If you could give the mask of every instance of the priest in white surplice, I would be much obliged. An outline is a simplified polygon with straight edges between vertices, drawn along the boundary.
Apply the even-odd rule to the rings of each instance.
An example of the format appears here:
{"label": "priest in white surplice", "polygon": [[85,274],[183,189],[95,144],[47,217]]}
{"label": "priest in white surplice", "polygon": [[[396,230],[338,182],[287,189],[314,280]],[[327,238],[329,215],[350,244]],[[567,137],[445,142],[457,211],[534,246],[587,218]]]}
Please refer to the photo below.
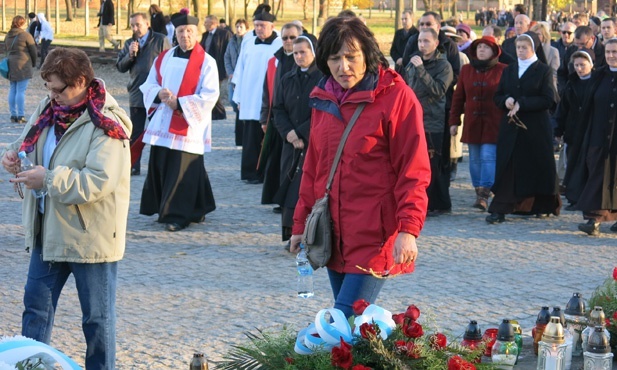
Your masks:
{"label": "priest in white surplice", "polygon": [[183,14],[173,14],[172,19],[175,29],[178,46],[160,54],[153,64],[146,82],[140,87],[144,97],[144,104],[150,117],[150,121],[145,131],[143,142],[151,145],[151,150],[148,171],[142,194],[140,213],[146,215],[158,214],[158,222],[165,223],[168,231],[182,230],[192,222],[203,222],[205,214],[215,210],[215,203],[211,187],[205,167],[203,153],[211,151],[211,112],[219,96],[219,87],[217,67],[214,59],[204,51],[197,41],[198,33],[198,18]]}
{"label": "priest in white surplice", "polygon": [[257,166],[264,134],[259,121],[262,101],[263,87],[268,61],[282,45],[281,39],[274,30],[274,16],[269,13],[270,6],[263,8],[262,12],[255,14],[254,21],[255,38],[249,42],[243,42],[234,73],[232,81],[235,85],[233,100],[239,107],[239,117],[244,123],[243,132],[241,168],[241,179],[251,184],[263,183],[263,173],[258,173]]}

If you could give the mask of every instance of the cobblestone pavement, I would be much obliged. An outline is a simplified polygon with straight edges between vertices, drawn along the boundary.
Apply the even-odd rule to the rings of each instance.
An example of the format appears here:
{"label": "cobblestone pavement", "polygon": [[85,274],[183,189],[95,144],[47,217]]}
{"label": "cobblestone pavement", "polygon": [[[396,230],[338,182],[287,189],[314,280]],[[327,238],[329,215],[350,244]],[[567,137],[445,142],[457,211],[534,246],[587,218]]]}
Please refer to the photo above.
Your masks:
{"label": "cobblestone pavement", "polygon": [[[233,344],[245,343],[244,331],[260,328],[302,327],[312,320],[318,310],[333,305],[325,270],[317,270],[315,276],[315,298],[304,300],[295,297],[295,258],[285,251],[280,240],[279,215],[272,213],[272,206],[259,204],[261,186],[241,183],[239,176],[241,150],[233,145],[233,119],[213,123],[213,151],[204,156],[217,203],[217,210],[206,217],[205,223],[192,225],[182,232],[168,233],[153,218],[137,214],[147,165],[143,160],[142,176],[132,177],[128,239],[125,259],[120,263],[117,302],[117,329],[118,369],[180,369],[186,367],[194,351],[204,351],[211,360],[219,360]],[[427,220],[418,244],[420,252],[415,273],[387,281],[377,303],[394,312],[402,311],[410,304],[416,304],[423,312],[422,320],[433,321],[453,339],[461,335],[470,318],[478,320],[484,328],[495,326],[504,318],[518,319],[528,336],[540,306],[564,306],[574,291],[587,296],[610,274],[614,266],[617,234],[608,232],[609,225],[601,225],[604,232],[600,237],[589,237],[577,231],[576,225],[583,220],[579,213],[564,211],[561,216],[544,219],[529,217],[509,217],[505,224],[489,225],[483,220],[486,215],[470,207],[474,197],[465,156],[457,180],[452,184],[453,214]],[[20,224],[21,201],[8,182],[9,174],[0,172],[0,335],[20,334],[23,289],[29,256],[23,248],[23,230]],[[80,326],[80,310],[72,278],[67,284],[59,303],[52,344],[82,364],[85,346]],[[0,80],[0,146],[15,140],[23,126],[10,123],[7,105],[8,82]],[[97,74],[106,80],[109,91],[127,108],[126,78],[109,67],[97,68]],[[29,86],[27,101],[29,113],[45,93],[37,74]],[[517,368],[535,368],[535,360],[529,359]]]}

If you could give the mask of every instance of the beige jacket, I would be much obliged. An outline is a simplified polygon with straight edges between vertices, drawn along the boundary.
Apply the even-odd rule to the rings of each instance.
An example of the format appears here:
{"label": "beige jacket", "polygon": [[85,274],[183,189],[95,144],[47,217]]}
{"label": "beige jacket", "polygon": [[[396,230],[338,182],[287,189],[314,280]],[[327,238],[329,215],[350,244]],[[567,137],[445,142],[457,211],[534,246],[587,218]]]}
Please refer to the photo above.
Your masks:
{"label": "beige jacket", "polygon": [[[130,193],[130,145],[128,140],[112,139],[101,130],[93,125],[87,111],[72,124],[59,142],[54,152],[44,181],[48,194],[44,197],[45,207],[42,224],[38,220],[38,203],[31,191],[24,191],[23,212],[22,216],[25,233],[26,249],[34,247],[36,235],[42,227],[43,260],[48,261],[90,263],[114,262],[123,259]],[[132,129],[132,124],[125,112],[111,95],[107,94],[103,114],[119,122],[129,137]],[[10,145],[9,149],[18,150],[26,135],[44,108],[50,102],[47,97],[38,106],[18,140]],[[51,129],[47,128],[43,131],[33,152],[27,155],[35,165],[42,163],[43,144]]]}

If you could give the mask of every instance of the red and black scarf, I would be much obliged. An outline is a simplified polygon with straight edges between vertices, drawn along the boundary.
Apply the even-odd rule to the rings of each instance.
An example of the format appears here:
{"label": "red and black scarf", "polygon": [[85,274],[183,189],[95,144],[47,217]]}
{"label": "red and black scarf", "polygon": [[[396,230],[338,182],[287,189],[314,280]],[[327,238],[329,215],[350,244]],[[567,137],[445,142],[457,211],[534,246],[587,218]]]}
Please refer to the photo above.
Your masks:
{"label": "red and black scarf", "polygon": [[64,134],[73,123],[87,110],[93,124],[104,131],[106,135],[112,138],[123,140],[128,138],[122,126],[114,120],[103,115],[101,111],[105,103],[105,88],[101,81],[94,79],[87,88],[87,92],[84,100],[72,106],[60,106],[53,100],[46,106],[38,118],[27,134],[19,150],[24,151],[28,153],[32,152],[43,130],[47,127],[54,126],[54,133],[56,137],[56,143],[58,143]]}

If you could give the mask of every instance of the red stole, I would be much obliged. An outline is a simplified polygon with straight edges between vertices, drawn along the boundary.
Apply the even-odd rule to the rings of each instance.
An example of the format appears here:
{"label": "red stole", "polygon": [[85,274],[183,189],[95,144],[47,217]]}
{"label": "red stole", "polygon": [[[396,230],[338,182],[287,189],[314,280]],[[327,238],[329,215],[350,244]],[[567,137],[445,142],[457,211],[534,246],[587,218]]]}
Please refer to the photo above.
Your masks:
{"label": "red stole", "polygon": [[274,85],[276,74],[277,65],[276,64],[277,60],[275,56],[268,60],[267,68],[266,81],[269,100],[268,113],[267,119],[266,123],[269,122],[271,115],[273,101],[274,95]]}
{"label": "red stole", "polygon": [[[192,50],[192,51],[187,64],[177,96],[180,97],[191,95],[195,93],[201,74],[201,70],[205,57],[205,52],[202,46],[197,42]],[[169,129],[169,132],[177,135],[186,136],[188,131],[188,124],[181,111],[174,109]],[[163,58],[171,48],[160,53],[156,61],[155,66],[157,74],[157,82],[162,86],[162,77],[160,71]]]}

